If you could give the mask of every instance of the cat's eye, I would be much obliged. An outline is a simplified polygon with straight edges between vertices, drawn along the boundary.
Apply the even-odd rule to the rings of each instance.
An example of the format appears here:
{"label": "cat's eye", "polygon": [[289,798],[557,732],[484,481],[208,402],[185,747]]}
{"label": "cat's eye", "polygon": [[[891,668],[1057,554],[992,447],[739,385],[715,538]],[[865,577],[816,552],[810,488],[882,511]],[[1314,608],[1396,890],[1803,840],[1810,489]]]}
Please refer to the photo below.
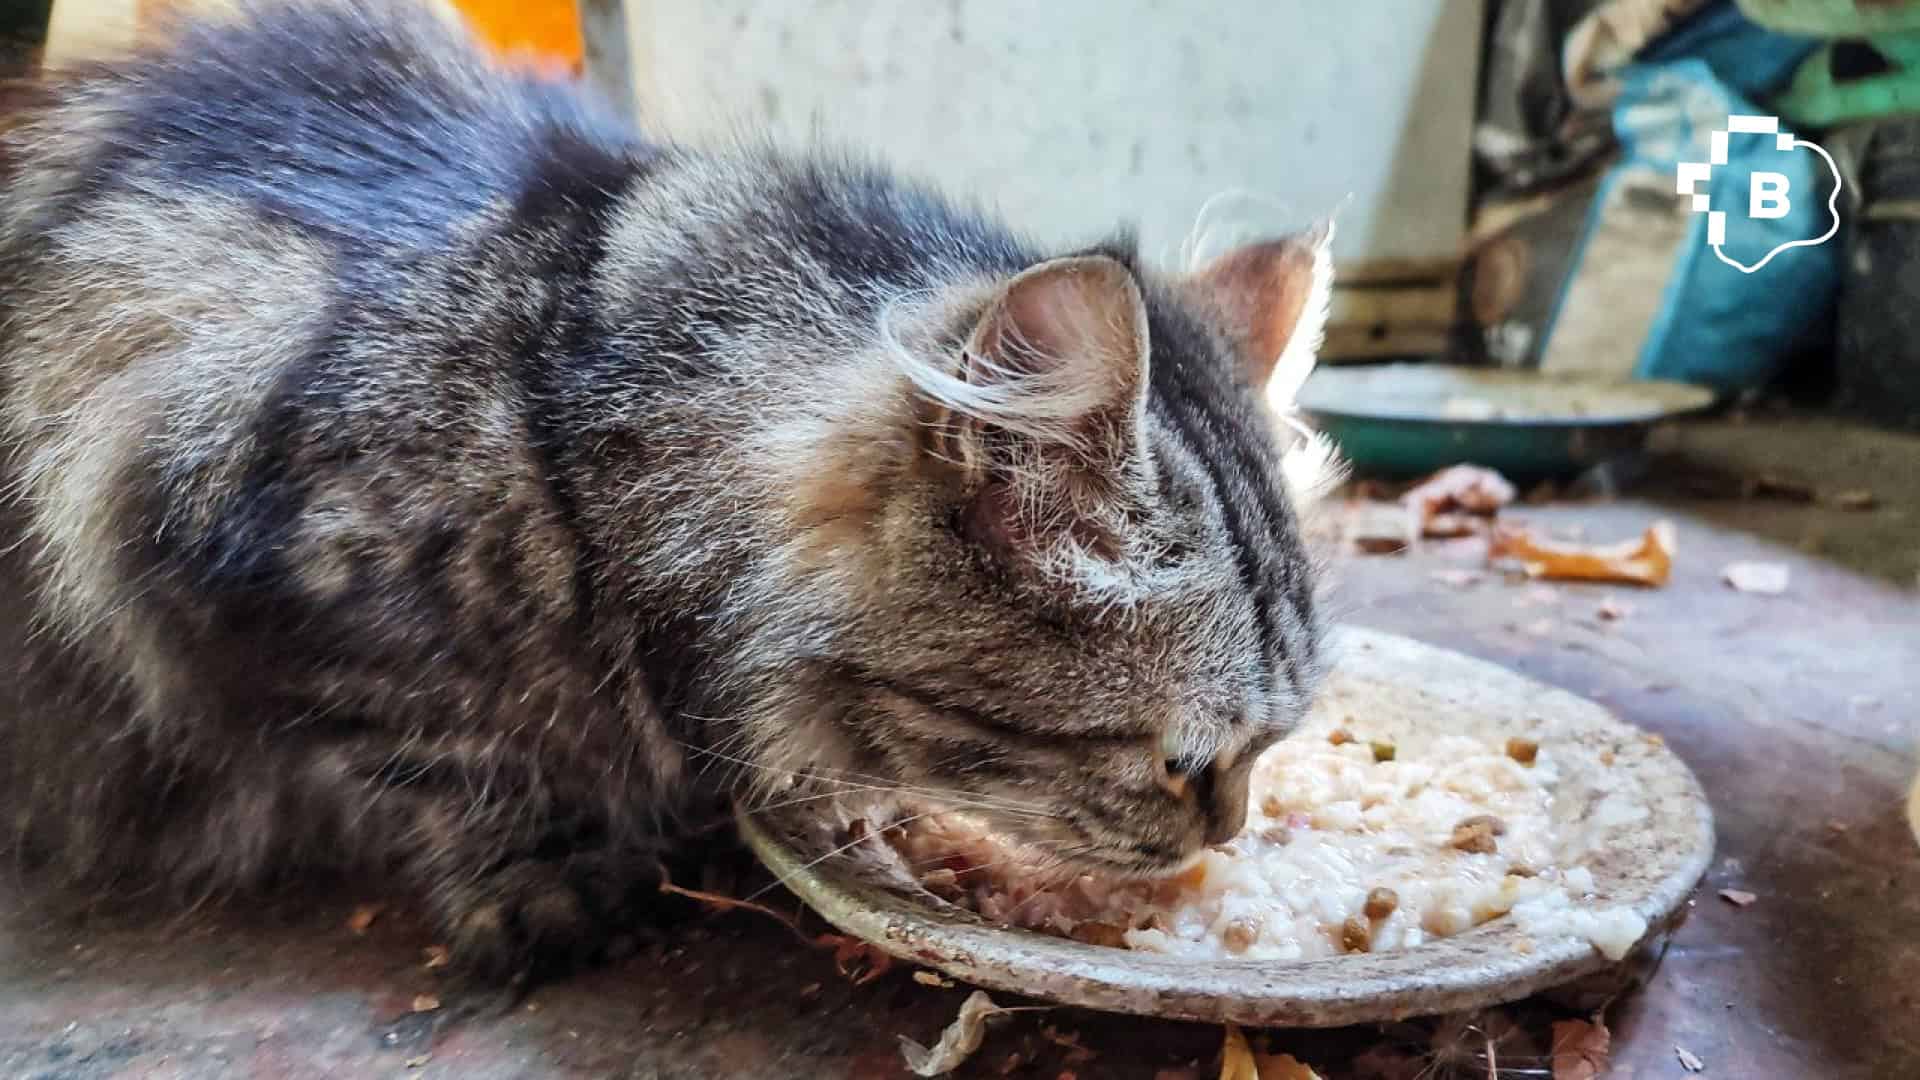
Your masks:
{"label": "cat's eye", "polygon": [[1159,756],[1168,773],[1173,774],[1183,771],[1180,764],[1183,752],[1182,740],[1176,730],[1170,728],[1161,735],[1158,746]]}
{"label": "cat's eye", "polygon": [[1183,749],[1178,733],[1170,729],[1162,734],[1157,747],[1161,776],[1160,785],[1176,797],[1182,797],[1187,789],[1189,768],[1183,757]]}

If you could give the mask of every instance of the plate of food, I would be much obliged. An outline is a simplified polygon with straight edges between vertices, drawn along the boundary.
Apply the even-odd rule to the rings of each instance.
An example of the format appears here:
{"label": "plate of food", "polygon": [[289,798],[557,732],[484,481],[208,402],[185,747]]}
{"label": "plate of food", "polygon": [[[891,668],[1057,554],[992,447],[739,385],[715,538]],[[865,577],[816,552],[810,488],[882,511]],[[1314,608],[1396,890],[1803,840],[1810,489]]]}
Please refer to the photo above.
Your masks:
{"label": "plate of food", "polygon": [[787,811],[737,812],[743,835],[771,871],[829,923],[882,951],[983,987],[1110,1011],[1267,1026],[1332,1026],[1470,1009],[1510,1001],[1624,964],[1675,926],[1712,856],[1711,811],[1694,776],[1664,743],[1587,700],[1469,657],[1379,632],[1345,627],[1334,636],[1336,664],[1319,701],[1299,730],[1270,750],[1254,768],[1247,825],[1232,841],[1207,849],[1178,876],[1154,881],[1107,880],[1022,849],[967,813],[902,803],[892,820],[839,820]]}
{"label": "plate of food", "polygon": [[1299,392],[1299,404],[1359,470],[1382,474],[1419,474],[1468,460],[1520,479],[1563,476],[1638,452],[1655,423],[1706,409],[1716,401],[1712,390],[1686,383],[1646,379],[1620,380],[1593,376],[1416,363],[1317,368]]}

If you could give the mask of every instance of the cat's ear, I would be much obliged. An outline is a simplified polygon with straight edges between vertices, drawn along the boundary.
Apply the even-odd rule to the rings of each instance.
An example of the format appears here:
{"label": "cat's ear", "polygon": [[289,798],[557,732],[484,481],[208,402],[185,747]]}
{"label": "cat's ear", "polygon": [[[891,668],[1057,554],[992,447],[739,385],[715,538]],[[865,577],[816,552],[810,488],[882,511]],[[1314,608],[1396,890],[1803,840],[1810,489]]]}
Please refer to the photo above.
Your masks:
{"label": "cat's ear", "polygon": [[1324,332],[1332,290],[1331,242],[1333,229],[1330,221],[1287,237],[1251,244],[1226,253],[1181,281],[1189,297],[1216,313],[1239,349],[1242,372],[1247,382],[1278,408],[1287,408],[1312,369]]}
{"label": "cat's ear", "polygon": [[1138,285],[1126,267],[1105,256],[1075,256],[1042,262],[1012,278],[994,295],[966,338],[957,379],[923,388],[940,411],[933,424],[939,455],[970,470],[987,467],[997,444],[1017,458],[1043,457],[1068,461],[1076,470],[1097,471],[1120,467],[1138,450],[1144,405],[1149,347],[1146,312]]}

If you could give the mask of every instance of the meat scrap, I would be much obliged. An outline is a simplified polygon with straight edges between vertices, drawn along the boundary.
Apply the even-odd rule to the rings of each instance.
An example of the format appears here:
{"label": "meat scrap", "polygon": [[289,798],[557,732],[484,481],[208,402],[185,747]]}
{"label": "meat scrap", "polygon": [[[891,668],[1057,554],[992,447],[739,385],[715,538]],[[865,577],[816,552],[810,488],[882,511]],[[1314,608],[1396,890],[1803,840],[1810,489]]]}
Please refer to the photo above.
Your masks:
{"label": "meat scrap", "polygon": [[1530,578],[1608,582],[1653,587],[1662,586],[1670,579],[1675,543],[1673,527],[1665,520],[1653,522],[1639,539],[1606,545],[1592,545],[1542,539],[1522,525],[1495,525],[1488,551],[1489,561],[1514,560]]}
{"label": "meat scrap", "polygon": [[1410,538],[1450,538],[1471,535],[1480,529],[1480,518],[1490,518],[1515,499],[1515,488],[1499,473],[1481,466],[1462,464],[1443,469],[1419,483],[1401,498],[1408,511],[1408,534]]}

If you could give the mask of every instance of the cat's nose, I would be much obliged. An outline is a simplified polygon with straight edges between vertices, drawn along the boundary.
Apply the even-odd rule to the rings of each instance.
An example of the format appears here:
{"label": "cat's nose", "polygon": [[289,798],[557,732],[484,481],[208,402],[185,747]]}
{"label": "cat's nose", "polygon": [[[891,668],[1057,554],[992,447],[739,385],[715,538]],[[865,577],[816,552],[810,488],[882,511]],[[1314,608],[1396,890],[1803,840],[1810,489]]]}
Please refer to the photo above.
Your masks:
{"label": "cat's nose", "polygon": [[1191,777],[1205,821],[1204,842],[1209,845],[1228,842],[1243,829],[1247,816],[1248,788],[1246,772],[1228,769],[1218,760],[1197,771]]}

